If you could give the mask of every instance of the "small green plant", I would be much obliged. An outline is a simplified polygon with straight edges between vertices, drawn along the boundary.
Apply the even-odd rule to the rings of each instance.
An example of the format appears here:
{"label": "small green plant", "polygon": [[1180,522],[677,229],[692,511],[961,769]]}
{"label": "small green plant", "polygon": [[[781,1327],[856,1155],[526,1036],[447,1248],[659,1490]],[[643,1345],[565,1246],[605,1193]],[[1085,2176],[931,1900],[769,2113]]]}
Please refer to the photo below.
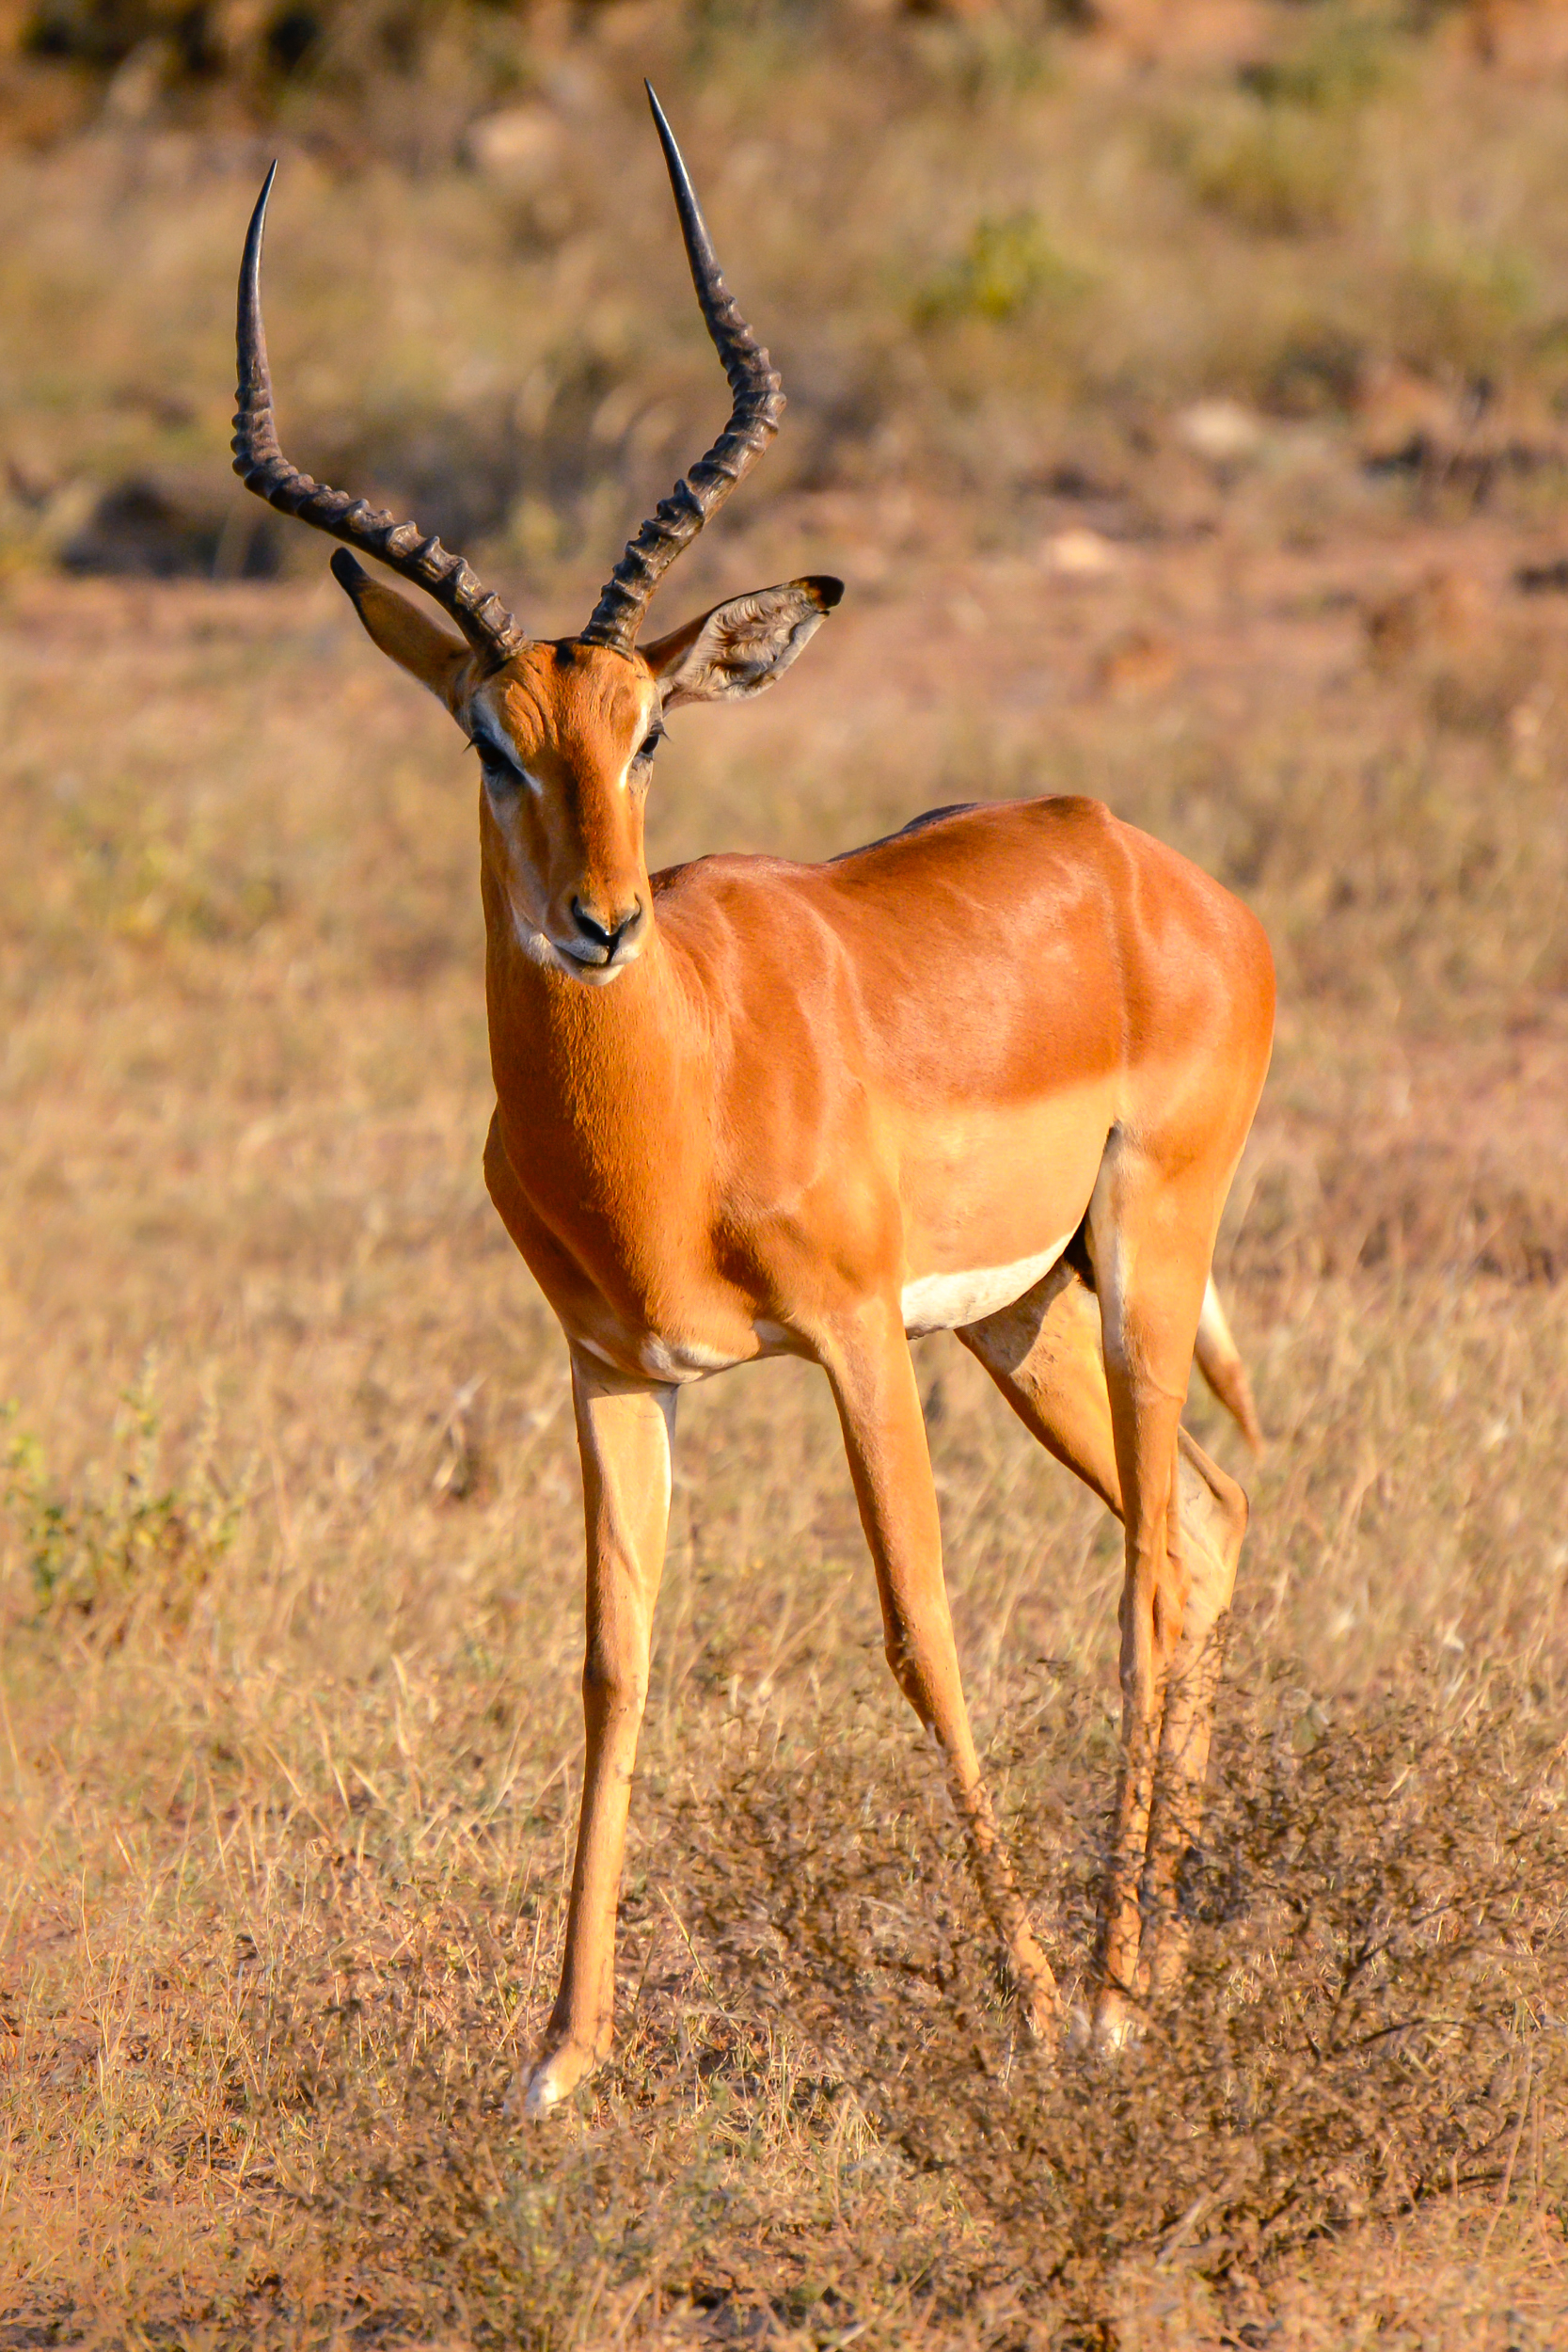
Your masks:
{"label": "small green plant", "polygon": [[202,1422],[183,1481],[170,1482],[165,1472],[154,1373],[150,1364],[123,1397],[115,1428],[115,1466],[75,1496],[66,1494],[51,1480],[40,1441],[17,1422],[14,1403],[4,1408],[11,1426],[0,1499],[14,1529],[40,1617],[70,1612],[121,1629],[127,1611],[142,1600],[182,1623],[194,1599],[231,1545],[244,1509],[245,1486],[228,1492],[212,1467],[214,1430],[210,1417]]}
{"label": "small green plant", "polygon": [[1501,371],[1528,340],[1528,325],[1536,293],[1535,274],[1524,254],[1504,247],[1475,245],[1453,238],[1425,237],[1416,242],[1392,278],[1387,315],[1402,356],[1417,366],[1481,373]]}
{"label": "small green plant", "polygon": [[1252,107],[1243,115],[1198,128],[1189,139],[1179,142],[1180,165],[1194,197],[1204,207],[1258,234],[1291,235],[1338,227],[1348,218],[1355,189],[1354,143],[1341,125],[1298,108]]}
{"label": "small green plant", "polygon": [[947,263],[920,292],[913,306],[914,324],[922,328],[967,318],[1009,322],[1044,295],[1057,302],[1079,298],[1090,285],[1087,275],[1058,253],[1036,211],[1022,210],[1001,217],[984,216],[976,224],[962,253]]}
{"label": "small green plant", "polygon": [[1399,26],[1389,12],[1354,5],[1325,9],[1323,21],[1301,45],[1283,56],[1243,64],[1238,74],[1243,86],[1268,103],[1292,105],[1323,112],[1364,104],[1386,91],[1397,73]]}

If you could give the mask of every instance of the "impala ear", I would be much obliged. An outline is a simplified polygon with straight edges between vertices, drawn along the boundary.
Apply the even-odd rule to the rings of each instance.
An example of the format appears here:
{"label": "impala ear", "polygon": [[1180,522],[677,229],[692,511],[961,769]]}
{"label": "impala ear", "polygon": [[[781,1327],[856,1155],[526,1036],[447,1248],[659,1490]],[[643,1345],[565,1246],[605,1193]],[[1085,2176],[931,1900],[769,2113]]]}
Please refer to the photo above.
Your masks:
{"label": "impala ear", "polygon": [[339,549],[331,558],[331,572],[350,598],[366,631],[379,649],[438,697],[451,712],[457,708],[459,675],[469,657],[470,647],[443,628],[409,599],[368,573],[346,549]]}
{"label": "impala ear", "polygon": [[642,650],[642,655],[661,687],[665,708],[689,703],[742,698],[762,691],[787,669],[844,595],[843,582],[831,577],[810,577],[756,592],[722,604]]}

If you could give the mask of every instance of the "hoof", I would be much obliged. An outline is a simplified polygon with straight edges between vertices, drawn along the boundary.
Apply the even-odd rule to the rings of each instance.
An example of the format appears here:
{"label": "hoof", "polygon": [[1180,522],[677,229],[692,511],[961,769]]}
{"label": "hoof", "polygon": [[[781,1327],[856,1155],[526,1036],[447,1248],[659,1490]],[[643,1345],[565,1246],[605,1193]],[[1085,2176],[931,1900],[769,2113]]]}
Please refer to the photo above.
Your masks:
{"label": "hoof", "polygon": [[601,2060],[596,2053],[569,2041],[540,2058],[531,2069],[518,2075],[504,2104],[503,2114],[509,2122],[531,2122],[540,2121],[565,2099],[593,2073]]}
{"label": "hoof", "polygon": [[1102,1996],[1096,2008],[1087,2037],[1094,2053],[1102,2059],[1115,2060],[1142,2039],[1142,2023],[1125,2000],[1115,1993]]}

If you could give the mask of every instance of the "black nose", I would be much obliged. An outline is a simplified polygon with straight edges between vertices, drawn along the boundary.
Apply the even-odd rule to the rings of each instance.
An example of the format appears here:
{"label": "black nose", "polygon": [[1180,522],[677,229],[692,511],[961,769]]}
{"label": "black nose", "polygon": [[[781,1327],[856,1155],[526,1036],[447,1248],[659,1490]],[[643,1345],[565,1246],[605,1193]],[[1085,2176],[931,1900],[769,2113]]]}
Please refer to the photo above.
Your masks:
{"label": "black nose", "polygon": [[641,913],[641,902],[635,902],[627,912],[607,925],[589,913],[575,897],[571,902],[571,913],[580,934],[593,946],[603,950],[605,961],[612,961],[622,940],[636,924]]}

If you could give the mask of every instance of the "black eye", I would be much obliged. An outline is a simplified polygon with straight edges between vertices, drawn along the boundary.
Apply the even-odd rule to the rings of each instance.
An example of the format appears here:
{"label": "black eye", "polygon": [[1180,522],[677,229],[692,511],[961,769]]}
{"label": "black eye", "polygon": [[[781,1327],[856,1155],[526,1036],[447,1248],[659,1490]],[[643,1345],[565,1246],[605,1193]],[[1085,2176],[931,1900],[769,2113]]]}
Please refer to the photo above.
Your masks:
{"label": "black eye", "polygon": [[651,761],[660,741],[664,739],[665,731],[661,723],[656,723],[642,742],[636,755],[637,760],[641,762]]}
{"label": "black eye", "polygon": [[515,789],[520,780],[515,768],[483,737],[471,738],[472,746],[478,754],[486,785],[493,790],[499,792]]}

